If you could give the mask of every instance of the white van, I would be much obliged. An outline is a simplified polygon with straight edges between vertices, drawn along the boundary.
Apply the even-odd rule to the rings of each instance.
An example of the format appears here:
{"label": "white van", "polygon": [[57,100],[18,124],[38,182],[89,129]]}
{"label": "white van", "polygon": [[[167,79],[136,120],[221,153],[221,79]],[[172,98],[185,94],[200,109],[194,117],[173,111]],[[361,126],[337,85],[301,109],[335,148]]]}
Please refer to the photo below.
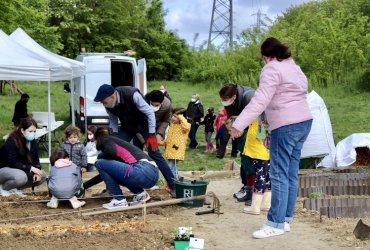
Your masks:
{"label": "white van", "polygon": [[[84,131],[86,125],[107,126],[109,123],[108,115],[103,105],[93,101],[99,88],[103,84],[110,84],[115,87],[122,86],[132,86],[138,88],[143,95],[145,95],[147,91],[146,74],[146,63],[144,58],[137,61],[133,58],[121,53],[83,53],[75,59],[82,62],[86,65],[86,75],[73,80],[73,89],[71,88],[72,96],[73,94],[74,110],[72,113],[72,103],[71,106],[71,119],[73,113],[75,117],[75,124]],[[85,84],[86,85],[86,94],[84,89]]]}

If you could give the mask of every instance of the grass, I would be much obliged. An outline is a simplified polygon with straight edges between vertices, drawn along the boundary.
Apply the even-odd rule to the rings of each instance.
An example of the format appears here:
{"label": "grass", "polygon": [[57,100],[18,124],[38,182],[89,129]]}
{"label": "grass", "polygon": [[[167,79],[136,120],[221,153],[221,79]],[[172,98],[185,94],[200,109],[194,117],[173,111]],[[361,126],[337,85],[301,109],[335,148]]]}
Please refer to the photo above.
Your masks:
{"label": "grass", "polygon": [[[324,88],[313,88],[324,100],[328,109],[332,125],[335,143],[348,136],[354,133],[364,133],[369,131],[370,127],[369,123],[370,119],[370,92],[361,92],[348,86],[334,87]],[[211,106],[217,111],[221,104],[218,95],[219,86],[215,86],[210,84],[193,84],[182,82],[163,82],[155,81],[149,83],[148,90],[158,89],[161,84],[165,85],[173,101],[173,107],[181,106],[186,108],[189,101],[193,93],[199,93],[205,109]],[[197,135],[197,139],[200,145],[196,150],[187,150],[185,160],[179,164],[179,170],[218,170],[223,169],[225,163],[231,159],[229,153],[225,158],[221,160],[215,157],[215,154],[205,154],[204,126],[200,126]],[[69,103],[70,93],[63,93],[63,84],[54,82],[51,85],[51,109],[55,114],[57,120],[64,120],[65,124],[57,130],[57,137],[62,139],[63,129],[70,124],[69,111]],[[29,114],[33,111],[47,111],[47,83],[41,82],[16,82],[19,87],[30,95],[30,100],[28,104]],[[8,87],[4,94],[0,96],[0,108],[2,112],[0,126],[0,135],[2,136],[8,133],[14,127],[11,121],[15,103],[21,97],[18,95],[8,95]],[[41,151],[41,155],[45,156],[45,152]],[[240,164],[240,158],[236,161]],[[54,149],[58,145],[53,145]]]}

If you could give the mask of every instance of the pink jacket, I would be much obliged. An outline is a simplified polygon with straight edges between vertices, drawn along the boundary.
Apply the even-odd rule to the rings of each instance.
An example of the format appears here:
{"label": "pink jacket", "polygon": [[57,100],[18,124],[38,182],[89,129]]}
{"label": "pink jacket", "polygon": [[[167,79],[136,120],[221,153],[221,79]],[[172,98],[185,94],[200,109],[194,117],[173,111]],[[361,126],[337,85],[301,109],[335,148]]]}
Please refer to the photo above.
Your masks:
{"label": "pink jacket", "polygon": [[307,94],[308,82],[306,77],[298,65],[297,66],[291,57],[280,62],[278,60],[274,59],[266,64],[263,68],[260,77],[259,86],[250,102],[238,117],[233,124],[233,127],[243,132],[243,130],[264,111],[267,117],[270,131],[283,126],[301,122],[312,119],[312,116],[309,109],[307,101]]}

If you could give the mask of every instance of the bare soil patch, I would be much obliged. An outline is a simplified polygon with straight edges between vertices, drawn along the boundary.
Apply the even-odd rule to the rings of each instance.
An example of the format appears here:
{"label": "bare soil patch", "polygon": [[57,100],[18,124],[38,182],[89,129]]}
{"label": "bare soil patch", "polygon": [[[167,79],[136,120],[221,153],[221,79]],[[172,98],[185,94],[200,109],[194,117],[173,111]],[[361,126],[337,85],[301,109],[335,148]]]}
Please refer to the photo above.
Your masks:
{"label": "bare soil patch", "polygon": [[[211,208],[206,206],[199,208],[186,208],[176,205],[148,208],[144,219],[143,210],[136,210],[83,217],[82,212],[98,208],[110,199],[87,199],[87,205],[78,211],[73,210],[67,202],[61,203],[58,209],[48,209],[45,203],[10,204],[5,202],[16,201],[14,197],[0,199],[0,209],[1,213],[0,234],[1,249],[130,249],[173,249],[173,235],[174,229],[180,226],[191,226],[196,237],[205,239],[205,249],[212,249],[370,249],[370,242],[357,240],[352,233],[358,219],[341,219],[320,221],[319,212],[303,209],[301,199],[297,202],[296,217],[292,227],[292,231],[281,236],[260,240],[252,239],[251,234],[261,226],[266,219],[266,213],[256,216],[243,214],[242,210],[245,204],[236,202],[231,194],[240,188],[240,181],[238,176],[222,178],[218,174],[216,180],[209,176],[210,180],[207,190],[215,193],[221,202],[221,215],[213,214],[195,215],[196,211],[206,210]],[[153,201],[158,201],[170,199],[169,195],[161,188],[150,192]],[[26,200],[37,199],[41,200],[48,199],[45,186],[39,189],[40,196],[21,198]],[[88,197],[104,188],[100,185],[87,193]],[[19,218],[44,215],[59,214],[55,216],[34,218],[23,220]],[[364,223],[370,225],[370,220],[365,218]]]}

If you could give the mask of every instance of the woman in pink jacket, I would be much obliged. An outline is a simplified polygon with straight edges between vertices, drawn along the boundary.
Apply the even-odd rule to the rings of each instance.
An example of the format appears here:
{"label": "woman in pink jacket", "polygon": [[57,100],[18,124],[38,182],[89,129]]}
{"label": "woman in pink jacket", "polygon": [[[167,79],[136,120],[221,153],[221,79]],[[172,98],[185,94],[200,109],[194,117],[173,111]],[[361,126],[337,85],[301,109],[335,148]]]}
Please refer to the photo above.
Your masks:
{"label": "woman in pink jacket", "polygon": [[260,77],[259,86],[250,102],[234,122],[230,133],[233,138],[238,137],[242,135],[242,131],[249,125],[264,111],[268,120],[270,132],[270,174],[272,194],[271,201],[271,207],[268,213],[267,221],[260,230],[254,232],[252,237],[259,238],[264,238],[283,234],[290,231],[290,224],[293,220],[293,216],[297,194],[298,184],[298,172],[302,146],[310,131],[312,122],[312,116],[309,110],[307,99],[307,89],[308,85],[306,76],[292,58],[289,48],[274,38],[267,38],[263,43],[261,47],[261,52],[265,65],[262,70]]}

